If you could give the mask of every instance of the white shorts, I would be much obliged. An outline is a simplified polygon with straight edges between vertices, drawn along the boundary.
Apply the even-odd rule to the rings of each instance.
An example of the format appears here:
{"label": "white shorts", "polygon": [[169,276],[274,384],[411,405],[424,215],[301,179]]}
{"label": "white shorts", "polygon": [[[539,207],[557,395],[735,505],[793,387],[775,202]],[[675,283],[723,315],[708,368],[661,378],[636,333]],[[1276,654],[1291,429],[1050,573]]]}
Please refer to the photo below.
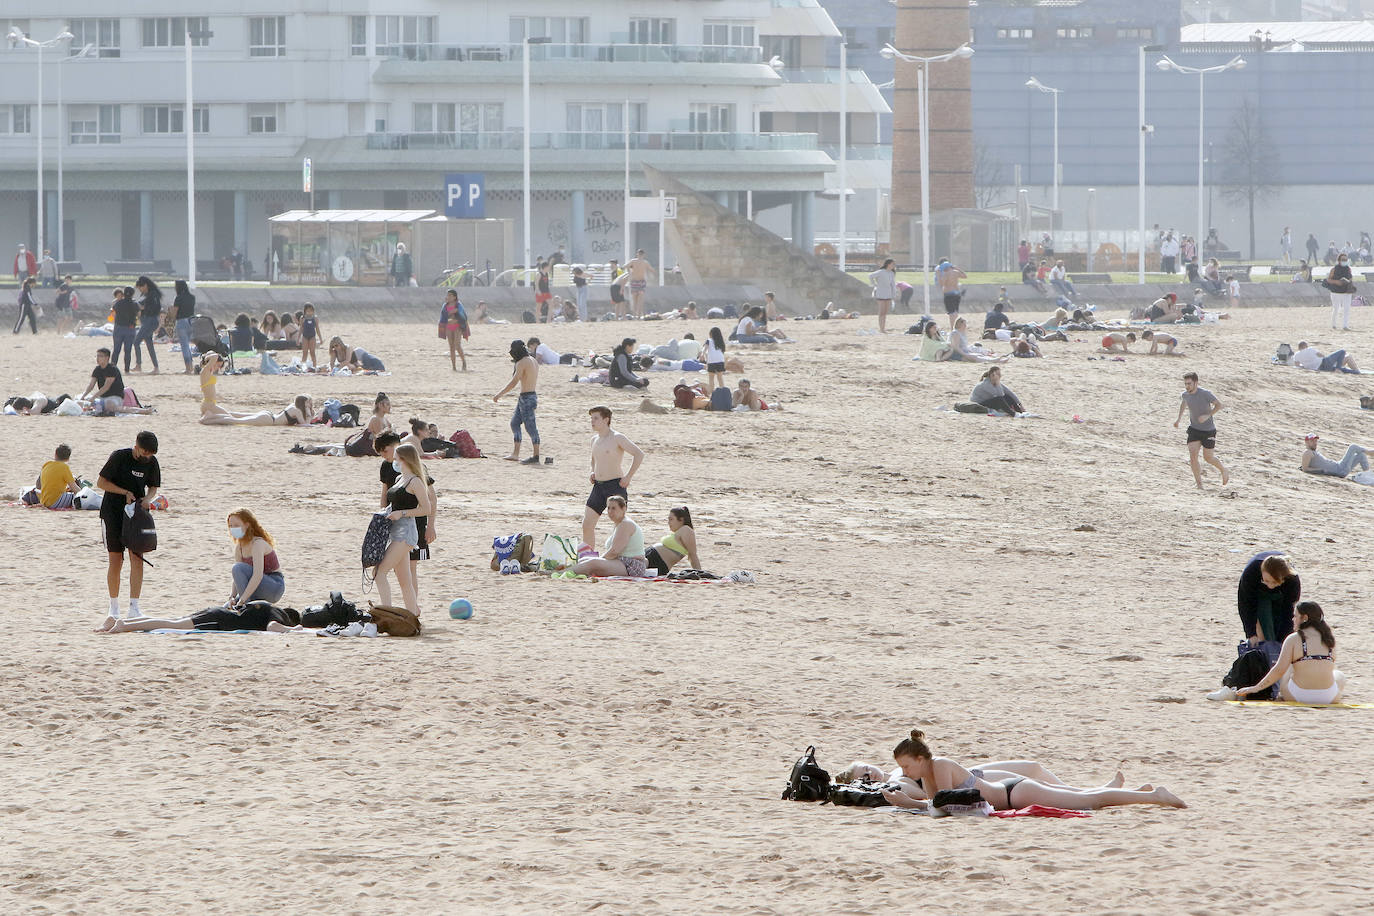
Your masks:
{"label": "white shorts", "polygon": [[1319,689],[1308,689],[1299,687],[1290,681],[1288,685],[1288,691],[1295,701],[1307,704],[1331,704],[1340,693],[1340,686],[1334,683],[1329,688]]}

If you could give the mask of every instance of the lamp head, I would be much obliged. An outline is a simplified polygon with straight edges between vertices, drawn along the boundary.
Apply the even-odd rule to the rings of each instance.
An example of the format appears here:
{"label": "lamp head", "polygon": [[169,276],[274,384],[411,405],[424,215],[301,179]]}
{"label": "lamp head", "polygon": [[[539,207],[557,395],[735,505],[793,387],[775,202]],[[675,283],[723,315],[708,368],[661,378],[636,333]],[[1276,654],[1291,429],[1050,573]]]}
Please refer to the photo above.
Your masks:
{"label": "lamp head", "polygon": [[63,32],[54,37],[53,41],[69,41],[73,40],[74,36],[70,31],[64,30]]}
{"label": "lamp head", "polygon": [[1244,69],[1246,65],[1246,61],[1242,58],[1237,57],[1227,66],[1229,66],[1235,69]]}
{"label": "lamp head", "polygon": [[25,37],[22,31],[16,26],[11,28],[7,34],[7,40],[10,46],[13,47],[25,42]]}
{"label": "lamp head", "polygon": [[1041,86],[1040,82],[1036,78],[1032,77],[1025,81],[1025,86],[1033,88],[1040,88]]}
{"label": "lamp head", "polygon": [[1175,69],[1176,65],[1171,61],[1166,58],[1157,61],[1155,65],[1158,70],[1165,71]]}
{"label": "lamp head", "polygon": [[897,55],[896,49],[890,44],[886,44],[879,52],[880,56],[889,60],[894,59]]}
{"label": "lamp head", "polygon": [[784,69],[785,65],[784,61],[780,56],[774,55],[769,59],[768,64],[773,70],[778,71]]}
{"label": "lamp head", "polygon": [[961,59],[967,59],[974,55],[974,49],[966,43],[953,52],[953,57]]}

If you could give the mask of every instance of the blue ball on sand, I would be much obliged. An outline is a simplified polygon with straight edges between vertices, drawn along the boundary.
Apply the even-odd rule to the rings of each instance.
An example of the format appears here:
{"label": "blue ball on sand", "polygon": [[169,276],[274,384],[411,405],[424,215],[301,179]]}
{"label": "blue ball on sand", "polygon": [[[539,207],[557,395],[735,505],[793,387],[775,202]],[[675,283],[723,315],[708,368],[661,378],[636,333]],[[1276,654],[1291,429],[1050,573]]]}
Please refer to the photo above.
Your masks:
{"label": "blue ball on sand", "polygon": [[467,620],[473,615],[473,607],[470,601],[461,598],[454,599],[450,605],[450,615],[452,619]]}

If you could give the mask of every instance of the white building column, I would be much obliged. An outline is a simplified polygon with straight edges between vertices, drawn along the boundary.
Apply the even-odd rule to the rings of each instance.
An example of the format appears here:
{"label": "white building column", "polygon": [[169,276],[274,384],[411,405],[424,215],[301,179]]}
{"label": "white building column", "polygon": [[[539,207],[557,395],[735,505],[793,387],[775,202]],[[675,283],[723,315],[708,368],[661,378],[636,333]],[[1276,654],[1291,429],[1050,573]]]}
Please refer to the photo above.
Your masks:
{"label": "white building column", "polygon": [[59,249],[58,240],[61,227],[58,223],[56,215],[58,211],[58,196],[56,191],[48,190],[45,192],[46,202],[44,230],[48,238],[40,244],[40,250],[34,254],[41,257],[43,248],[50,250],[55,258]]}
{"label": "white building column", "polygon": [[233,194],[233,246],[247,259],[247,217],[246,192],[236,190]]}
{"label": "white building column", "polygon": [[327,192],[327,201],[326,205],[328,209],[334,210],[343,209],[342,194],[341,190],[331,190]]}
{"label": "white building column", "polygon": [[139,191],[139,233],[140,243],[139,248],[141,260],[153,260],[153,203],[151,191]]}
{"label": "white building column", "polygon": [[585,191],[580,189],[571,191],[570,218],[570,249],[568,253],[569,260],[574,263],[582,263],[586,261],[585,246],[585,204],[586,196]]}

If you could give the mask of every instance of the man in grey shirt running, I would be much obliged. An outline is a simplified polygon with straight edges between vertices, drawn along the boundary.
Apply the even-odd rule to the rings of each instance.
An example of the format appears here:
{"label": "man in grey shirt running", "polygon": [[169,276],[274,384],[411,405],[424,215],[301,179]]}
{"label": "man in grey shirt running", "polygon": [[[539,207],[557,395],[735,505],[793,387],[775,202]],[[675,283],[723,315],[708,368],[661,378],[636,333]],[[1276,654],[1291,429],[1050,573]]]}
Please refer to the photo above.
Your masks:
{"label": "man in grey shirt running", "polygon": [[1223,485],[1228,483],[1229,475],[1225,467],[1214,455],[1216,429],[1213,417],[1223,406],[1211,392],[1199,386],[1197,373],[1189,372],[1183,376],[1186,391],[1182,394],[1178,417],[1173,425],[1177,429],[1186,408],[1190,420],[1187,432],[1190,464],[1197,488],[1202,489],[1202,471],[1199,461],[1199,451],[1206,462],[1213,465],[1220,471]]}

